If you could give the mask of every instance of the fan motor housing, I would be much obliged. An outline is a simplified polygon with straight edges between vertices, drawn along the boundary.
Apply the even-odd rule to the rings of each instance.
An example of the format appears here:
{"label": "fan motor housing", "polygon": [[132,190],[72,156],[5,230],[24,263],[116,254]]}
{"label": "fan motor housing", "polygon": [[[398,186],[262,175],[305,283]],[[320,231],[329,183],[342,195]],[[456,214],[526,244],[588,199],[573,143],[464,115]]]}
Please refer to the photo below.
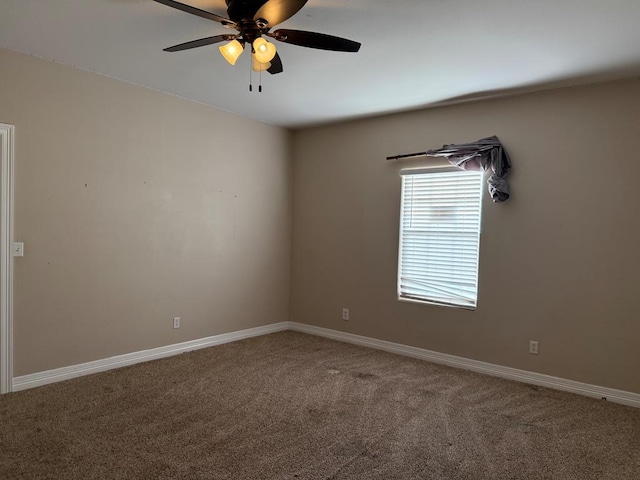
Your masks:
{"label": "fan motor housing", "polygon": [[256,13],[268,0],[226,0],[227,8],[227,13],[230,19],[235,22],[240,22],[244,20],[253,20]]}

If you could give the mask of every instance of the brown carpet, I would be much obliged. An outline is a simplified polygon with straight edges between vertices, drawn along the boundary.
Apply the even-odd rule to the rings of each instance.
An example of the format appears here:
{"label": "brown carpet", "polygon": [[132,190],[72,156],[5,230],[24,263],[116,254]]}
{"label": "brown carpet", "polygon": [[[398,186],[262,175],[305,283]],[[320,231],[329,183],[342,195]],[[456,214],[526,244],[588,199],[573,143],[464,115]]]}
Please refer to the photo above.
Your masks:
{"label": "brown carpet", "polygon": [[610,480],[640,479],[640,410],[597,400],[498,379],[298,333],[281,332],[0,397],[0,479],[378,479],[547,479]]}

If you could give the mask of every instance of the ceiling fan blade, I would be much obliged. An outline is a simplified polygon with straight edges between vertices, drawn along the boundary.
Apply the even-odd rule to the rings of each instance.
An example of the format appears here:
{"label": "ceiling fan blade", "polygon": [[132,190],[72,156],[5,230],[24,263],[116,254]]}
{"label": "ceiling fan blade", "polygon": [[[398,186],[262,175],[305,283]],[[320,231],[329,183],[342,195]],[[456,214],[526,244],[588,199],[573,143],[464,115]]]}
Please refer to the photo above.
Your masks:
{"label": "ceiling fan blade", "polygon": [[152,0],[165,5],[200,17],[210,20],[221,23],[225,25],[234,25],[235,23],[228,19],[212,13],[184,4],[171,0]]}
{"label": "ceiling fan blade", "polygon": [[291,17],[301,9],[307,2],[307,0],[268,0],[265,4],[260,7],[254,16],[254,20],[262,19],[266,20],[271,27],[281,23]]}
{"label": "ceiling fan blade", "polygon": [[357,42],[343,38],[314,32],[302,31],[296,30],[280,29],[268,35],[282,42],[306,47],[327,50],[345,52],[358,52],[360,48],[361,44]]}
{"label": "ceiling fan blade", "polygon": [[276,53],[275,57],[270,61],[271,65],[267,70],[270,74],[277,74],[283,72],[283,67],[281,59],[278,53]]}
{"label": "ceiling fan blade", "polygon": [[217,36],[208,37],[180,44],[170,47],[163,49],[163,51],[170,52],[174,52],[186,50],[204,46],[213,44],[228,40],[235,38],[235,36],[231,35],[215,35]]}

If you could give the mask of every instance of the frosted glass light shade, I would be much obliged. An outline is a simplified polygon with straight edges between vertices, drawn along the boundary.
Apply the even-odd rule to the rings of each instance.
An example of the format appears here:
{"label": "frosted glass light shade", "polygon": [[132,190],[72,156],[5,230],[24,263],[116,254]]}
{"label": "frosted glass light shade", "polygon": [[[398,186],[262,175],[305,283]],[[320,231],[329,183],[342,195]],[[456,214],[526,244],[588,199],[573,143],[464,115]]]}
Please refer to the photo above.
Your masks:
{"label": "frosted glass light shade", "polygon": [[257,60],[255,55],[253,55],[252,62],[252,69],[257,72],[264,71],[271,67],[271,63],[270,62],[264,63],[260,62]]}
{"label": "frosted glass light shade", "polygon": [[264,38],[260,37],[255,39],[253,43],[254,55],[258,62],[263,63],[268,63],[275,57],[276,53],[276,49],[275,45],[267,41]]}
{"label": "frosted glass light shade", "polygon": [[236,61],[243,51],[243,46],[239,41],[235,39],[225,45],[218,47],[222,55],[231,65],[235,65]]}

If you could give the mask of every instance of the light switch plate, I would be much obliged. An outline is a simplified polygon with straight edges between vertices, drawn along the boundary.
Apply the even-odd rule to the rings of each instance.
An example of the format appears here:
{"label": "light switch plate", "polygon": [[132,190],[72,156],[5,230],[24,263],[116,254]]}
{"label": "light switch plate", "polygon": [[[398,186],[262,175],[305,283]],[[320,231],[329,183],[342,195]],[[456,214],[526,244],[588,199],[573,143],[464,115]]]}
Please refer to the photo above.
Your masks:
{"label": "light switch plate", "polygon": [[13,250],[13,256],[16,257],[23,257],[24,255],[24,243],[22,242],[14,242],[12,252]]}

